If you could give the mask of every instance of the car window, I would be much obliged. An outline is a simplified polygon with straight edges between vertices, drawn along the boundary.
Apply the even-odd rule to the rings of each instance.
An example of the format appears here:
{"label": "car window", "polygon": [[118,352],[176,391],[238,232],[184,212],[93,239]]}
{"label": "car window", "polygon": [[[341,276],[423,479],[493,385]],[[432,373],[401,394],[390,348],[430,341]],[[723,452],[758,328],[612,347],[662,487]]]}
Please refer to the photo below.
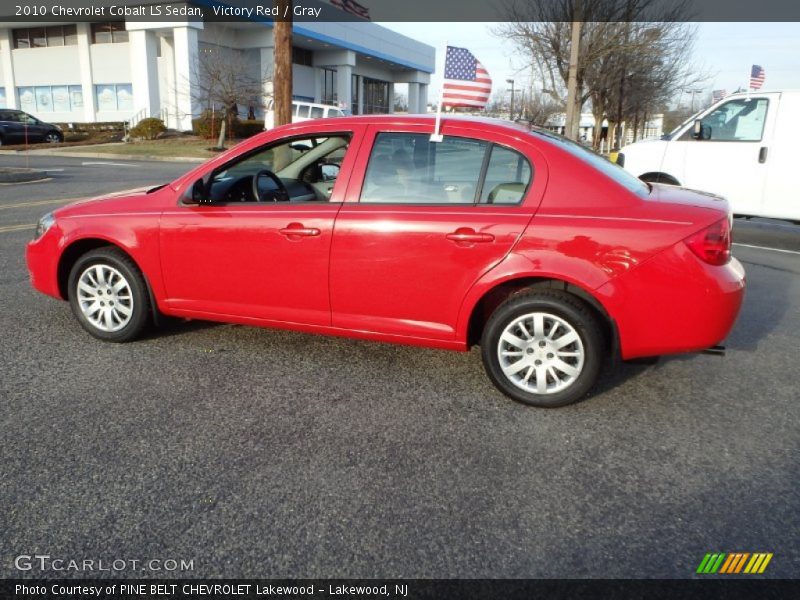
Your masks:
{"label": "car window", "polygon": [[311,107],[310,114],[310,118],[315,119],[322,118],[324,115],[324,109],[321,107]]}
{"label": "car window", "polygon": [[626,170],[578,143],[548,131],[540,129],[536,129],[530,134],[545,139],[597,170],[632,192],[642,196],[648,195],[650,189],[648,185]]}
{"label": "car window", "polygon": [[304,118],[308,118],[309,114],[309,109],[311,108],[307,105],[298,105],[297,114],[298,117]]}
{"label": "car window", "polygon": [[430,134],[390,133],[380,133],[376,138],[369,161],[360,201],[366,203],[430,204],[473,204],[488,143],[477,139],[447,136],[440,142],[430,142]]}
{"label": "car window", "polygon": [[[286,200],[299,202],[314,201],[327,201],[330,197],[318,189],[316,184],[327,183],[324,189],[331,190],[330,182],[335,180],[339,170],[331,170],[330,164],[341,165],[349,145],[350,134],[343,134],[326,137],[293,138],[276,143],[234,160],[215,171],[209,185],[209,198],[212,203],[255,202],[266,200]],[[270,175],[277,177],[288,194],[288,199],[280,192],[278,184]],[[257,176],[261,199],[254,196],[254,180]],[[323,172],[323,165],[330,166]]]}
{"label": "car window", "polygon": [[494,204],[517,204],[521,202],[531,180],[532,173],[530,164],[526,158],[516,151],[497,145],[493,145],[482,189],[480,202]]}
{"label": "car window", "polygon": [[702,141],[761,141],[768,107],[767,98],[751,99],[742,98],[730,101],[720,106],[702,119],[702,124],[706,132]]}

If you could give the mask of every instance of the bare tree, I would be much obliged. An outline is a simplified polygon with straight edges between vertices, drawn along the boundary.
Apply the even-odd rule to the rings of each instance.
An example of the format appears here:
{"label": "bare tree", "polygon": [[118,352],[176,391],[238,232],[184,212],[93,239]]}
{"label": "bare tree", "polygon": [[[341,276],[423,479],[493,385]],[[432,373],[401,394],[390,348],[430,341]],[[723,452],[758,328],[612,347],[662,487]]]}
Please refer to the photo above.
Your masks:
{"label": "bare tree", "polygon": [[[586,102],[590,100],[596,124],[594,144],[599,144],[600,124],[606,117],[617,122],[633,115],[651,114],[657,105],[682,87],[678,82],[693,76],[688,59],[695,30],[682,22],[691,15],[689,2],[677,0],[668,4],[650,0],[579,0],[583,22],[580,33],[580,48],[576,77],[577,87],[575,111],[579,114]],[[495,34],[510,40],[544,82],[548,82],[551,95],[561,101],[568,80],[571,43],[571,22],[575,17],[577,0],[554,0],[547,2],[524,2],[510,0],[505,4],[508,21],[495,29]]]}
{"label": "bare tree", "polygon": [[260,55],[215,44],[203,44],[200,49],[195,70],[194,98],[205,110],[219,111],[221,125],[217,145],[218,149],[223,147],[227,131],[231,126],[238,113],[239,105],[250,108],[263,107],[264,102],[265,84],[271,80],[271,72],[261,68]]}

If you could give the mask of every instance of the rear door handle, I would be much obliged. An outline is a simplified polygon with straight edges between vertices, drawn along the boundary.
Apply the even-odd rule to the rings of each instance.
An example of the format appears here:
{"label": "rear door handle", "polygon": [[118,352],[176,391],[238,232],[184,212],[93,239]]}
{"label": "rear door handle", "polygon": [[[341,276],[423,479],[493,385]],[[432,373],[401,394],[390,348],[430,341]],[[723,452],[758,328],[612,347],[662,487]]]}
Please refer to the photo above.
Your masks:
{"label": "rear door handle", "polygon": [[760,148],[759,155],[759,163],[763,164],[764,163],[766,162],[768,154],[768,147],[764,146]]}
{"label": "rear door handle", "polygon": [[278,232],[287,237],[300,236],[310,237],[319,236],[321,232],[319,228],[306,228],[300,223],[290,223],[287,227],[280,229]]}
{"label": "rear door handle", "polygon": [[470,228],[460,228],[453,232],[446,234],[447,239],[455,242],[464,243],[484,243],[493,242],[495,238],[494,235],[487,233],[479,233]]}

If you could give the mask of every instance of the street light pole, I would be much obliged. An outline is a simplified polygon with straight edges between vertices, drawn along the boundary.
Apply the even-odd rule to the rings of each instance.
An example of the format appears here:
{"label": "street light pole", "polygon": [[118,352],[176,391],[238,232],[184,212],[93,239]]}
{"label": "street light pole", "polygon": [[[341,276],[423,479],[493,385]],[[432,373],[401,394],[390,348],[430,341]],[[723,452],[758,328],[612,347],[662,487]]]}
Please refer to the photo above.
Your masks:
{"label": "street light pole", "polygon": [[568,82],[565,130],[565,136],[571,139],[576,140],[578,136],[580,117],[580,107],[578,101],[578,87],[577,80],[579,57],[579,48],[583,14],[581,0],[576,0],[572,24]]}
{"label": "street light pole", "polygon": [[514,84],[514,79],[508,79],[505,81],[511,85],[511,94],[510,109],[510,113],[509,117],[512,122],[514,119],[514,91],[515,93]]}

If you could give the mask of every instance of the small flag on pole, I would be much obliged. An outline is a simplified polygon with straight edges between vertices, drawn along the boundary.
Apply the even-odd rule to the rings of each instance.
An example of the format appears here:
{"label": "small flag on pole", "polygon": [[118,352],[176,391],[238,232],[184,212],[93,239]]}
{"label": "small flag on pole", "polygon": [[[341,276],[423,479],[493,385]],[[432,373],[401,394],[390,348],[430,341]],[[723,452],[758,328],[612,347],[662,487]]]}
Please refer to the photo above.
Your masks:
{"label": "small flag on pole", "polygon": [[344,11],[350,13],[367,20],[370,20],[369,9],[360,4],[354,0],[330,0],[331,4]]}
{"label": "small flag on pole", "polygon": [[751,70],[750,77],[750,81],[749,88],[752,89],[757,90],[761,88],[765,80],[765,72],[763,68],[759,65],[752,65]]}
{"label": "small flag on pole", "polygon": [[717,102],[725,98],[728,94],[727,90],[721,89],[723,90],[713,90],[712,93],[712,102],[716,103]]}
{"label": "small flag on pole", "polygon": [[462,48],[447,46],[446,55],[442,103],[452,107],[484,108],[488,102],[491,91],[492,81],[487,71],[469,50]]}

